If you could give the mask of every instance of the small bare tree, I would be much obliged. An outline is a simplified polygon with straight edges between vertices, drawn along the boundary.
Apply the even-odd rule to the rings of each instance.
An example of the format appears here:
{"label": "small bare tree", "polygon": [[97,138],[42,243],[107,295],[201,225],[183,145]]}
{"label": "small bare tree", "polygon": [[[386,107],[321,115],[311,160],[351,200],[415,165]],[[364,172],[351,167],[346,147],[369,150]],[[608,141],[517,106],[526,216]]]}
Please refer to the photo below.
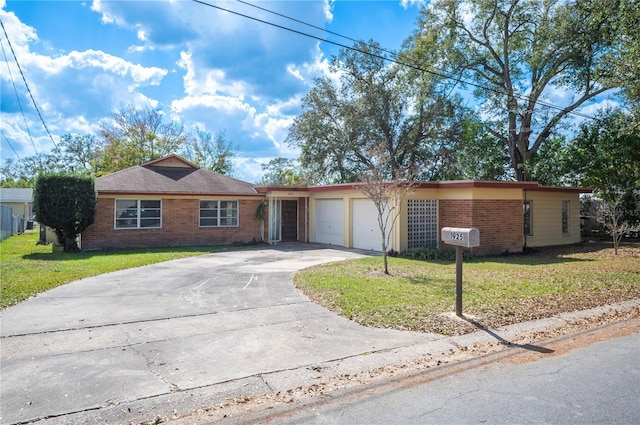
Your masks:
{"label": "small bare tree", "polygon": [[381,235],[381,246],[383,258],[383,272],[389,275],[388,264],[388,253],[392,231],[398,220],[404,200],[413,193],[413,189],[415,185],[413,172],[410,167],[389,167],[388,156],[383,146],[379,146],[371,150],[372,164],[367,172],[361,176],[361,191],[374,203],[378,216],[378,223]]}
{"label": "small bare tree", "polygon": [[614,255],[617,255],[619,244],[623,236],[628,233],[640,231],[640,223],[632,224],[627,221],[623,220],[624,210],[621,205],[622,203],[620,198],[613,201],[603,201],[598,211],[597,221],[603,225],[607,233],[609,233],[612,237],[614,248]]}

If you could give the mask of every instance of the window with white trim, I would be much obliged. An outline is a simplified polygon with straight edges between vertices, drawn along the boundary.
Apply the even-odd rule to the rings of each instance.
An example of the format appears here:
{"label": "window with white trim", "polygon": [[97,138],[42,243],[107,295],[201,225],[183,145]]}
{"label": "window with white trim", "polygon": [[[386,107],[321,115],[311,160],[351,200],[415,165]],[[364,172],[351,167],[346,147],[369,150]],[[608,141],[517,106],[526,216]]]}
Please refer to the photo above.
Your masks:
{"label": "window with white trim", "polygon": [[162,204],[161,200],[147,200],[125,199],[115,199],[115,229],[161,228],[162,224]]}
{"label": "window with white trim", "polygon": [[199,216],[200,220],[200,227],[238,227],[238,201],[218,200],[200,200],[200,212]]}

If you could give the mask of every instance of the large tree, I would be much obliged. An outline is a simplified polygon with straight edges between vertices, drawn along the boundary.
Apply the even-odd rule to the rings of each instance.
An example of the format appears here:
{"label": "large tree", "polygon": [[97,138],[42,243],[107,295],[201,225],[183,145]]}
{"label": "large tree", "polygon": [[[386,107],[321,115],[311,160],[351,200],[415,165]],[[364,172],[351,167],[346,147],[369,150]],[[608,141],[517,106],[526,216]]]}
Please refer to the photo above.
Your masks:
{"label": "large tree", "polygon": [[326,77],[317,79],[315,85],[303,100],[303,113],[295,119],[288,136],[288,142],[301,150],[301,162],[304,169],[317,181],[323,183],[351,182],[358,181],[361,175],[375,165],[369,154],[373,146],[384,146],[387,152],[388,162],[381,165],[390,180],[394,178],[393,171],[407,168],[422,178],[428,178],[434,175],[440,162],[439,157],[443,149],[450,149],[450,145],[460,139],[461,132],[458,119],[457,99],[447,96],[432,75],[422,73],[397,65],[390,64],[382,57],[384,52],[377,43],[356,43],[355,50],[345,49],[331,60],[331,70],[339,77],[338,81]]}
{"label": "large tree", "polygon": [[308,184],[313,184],[313,182],[307,179],[299,161],[281,157],[278,157],[271,160],[267,163],[260,164],[264,173],[263,177],[257,184],[267,186],[269,185],[286,186],[296,186]]}
{"label": "large tree", "polygon": [[192,139],[184,145],[183,151],[186,158],[201,168],[207,169],[225,175],[231,175],[233,170],[233,164],[232,160],[235,155],[234,147],[232,143],[226,139],[225,131],[223,131],[214,136],[210,133],[200,128],[196,128],[196,137]]}
{"label": "large tree", "polygon": [[640,128],[631,129],[629,122],[634,120],[629,114],[619,110],[602,112],[597,121],[583,124],[576,136],[567,147],[565,156],[566,160],[567,174],[570,179],[571,183],[593,188],[597,196],[606,202],[616,205],[616,210],[622,211],[622,220],[640,221],[640,213],[638,207],[640,200]]}
{"label": "large tree", "polygon": [[[613,52],[608,57],[612,70],[613,84],[621,85],[627,98],[635,109],[634,125],[640,128],[640,24],[640,6],[637,0],[619,0],[619,11],[615,36],[619,49]],[[611,14],[608,1],[600,2],[600,13],[604,15]]]}
{"label": "large tree", "polygon": [[67,134],[62,136],[58,144],[58,150],[62,155],[62,159],[66,166],[73,171],[84,171],[93,174],[101,170],[97,169],[100,158],[103,154],[101,146],[95,136],[91,135]]}
{"label": "large tree", "polygon": [[435,176],[437,180],[508,180],[512,178],[508,165],[509,159],[507,152],[497,143],[496,139],[485,131],[484,126],[477,118],[469,116],[462,123],[462,142],[454,149],[448,151],[442,156],[443,164],[439,169],[439,173]]}
{"label": "large tree", "polygon": [[[565,117],[583,105],[616,85],[611,78],[611,71],[605,59],[618,47],[615,36],[620,0],[434,0],[422,12],[416,31],[406,44],[406,59],[423,68],[441,73],[474,85],[474,95],[480,101],[488,132],[508,149],[511,165],[518,180],[526,180],[526,159],[538,150]],[[552,97],[555,91],[566,91],[570,100],[557,108],[551,104],[558,102]]]}
{"label": "large tree", "polygon": [[103,145],[102,149],[103,154],[98,168],[105,172],[111,172],[137,165],[174,153],[181,152],[190,139],[190,134],[185,130],[183,125],[176,121],[165,122],[165,116],[159,109],[149,108],[137,109],[132,106],[128,106],[116,114],[113,122],[102,122],[100,133]]}

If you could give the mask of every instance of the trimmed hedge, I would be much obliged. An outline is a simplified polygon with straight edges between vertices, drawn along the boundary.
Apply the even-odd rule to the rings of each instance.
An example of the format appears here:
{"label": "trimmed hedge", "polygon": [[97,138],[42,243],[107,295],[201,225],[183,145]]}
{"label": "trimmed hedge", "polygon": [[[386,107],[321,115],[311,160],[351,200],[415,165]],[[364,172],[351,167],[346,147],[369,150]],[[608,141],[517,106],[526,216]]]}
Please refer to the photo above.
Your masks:
{"label": "trimmed hedge", "polygon": [[[450,248],[440,249],[436,247],[424,247],[422,248],[416,248],[400,252],[398,256],[404,258],[426,261],[456,261],[456,252],[455,248]],[[468,250],[463,250],[463,260],[467,261],[472,258]]]}
{"label": "trimmed hedge", "polygon": [[34,194],[34,211],[38,222],[55,230],[59,242],[64,248],[65,252],[79,251],[76,239],[79,234],[94,222],[97,202],[97,196],[94,179],[89,175],[69,174],[46,174],[39,176],[36,180]]}

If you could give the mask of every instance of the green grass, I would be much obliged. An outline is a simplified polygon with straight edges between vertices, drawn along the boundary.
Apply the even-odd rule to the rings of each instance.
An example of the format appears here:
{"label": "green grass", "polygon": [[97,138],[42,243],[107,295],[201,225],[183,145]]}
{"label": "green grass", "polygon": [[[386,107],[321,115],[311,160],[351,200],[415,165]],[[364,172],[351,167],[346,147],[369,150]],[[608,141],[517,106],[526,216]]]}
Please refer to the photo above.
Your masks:
{"label": "green grass", "polygon": [[0,278],[1,282],[0,301],[0,309],[16,304],[38,293],[75,280],[108,272],[146,265],[169,260],[238,248],[237,246],[176,247],[170,248],[138,249],[111,251],[95,251],[72,253],[52,253],[52,245],[37,245],[38,231],[29,231],[22,234],[13,236],[0,243]]}
{"label": "green grass", "polygon": [[496,327],[520,321],[546,317],[565,311],[572,311],[640,297],[640,245],[630,245],[616,257],[607,246],[584,245],[542,250],[535,254],[490,258],[481,258],[465,262],[463,277],[463,313],[476,321],[475,325],[454,320],[450,313],[455,312],[455,262],[427,262],[398,258],[390,258],[390,275],[381,274],[382,259],[374,257],[314,267],[298,273],[294,278],[296,285],[308,296],[320,304],[364,325],[447,334],[466,333],[475,326]]}
{"label": "green grass", "polygon": [[[294,277],[295,284],[313,300],[363,325],[447,334],[457,334],[471,331],[480,326],[495,328],[507,324],[549,316],[564,311],[573,311],[625,300],[640,298],[640,243],[624,246],[616,257],[607,244],[590,244],[543,250],[534,254],[503,257],[473,259],[464,263],[463,313],[475,323],[456,321],[450,316],[455,309],[455,263],[450,261],[423,261],[389,257],[391,275],[381,274],[382,258],[372,257],[318,266],[297,273]],[[6,308],[38,293],[69,282],[98,274],[190,256],[239,248],[235,246],[184,247],[69,253],[52,253],[52,246],[36,245],[37,232],[33,231],[6,239],[0,245],[0,277],[1,281],[0,308]]]}

